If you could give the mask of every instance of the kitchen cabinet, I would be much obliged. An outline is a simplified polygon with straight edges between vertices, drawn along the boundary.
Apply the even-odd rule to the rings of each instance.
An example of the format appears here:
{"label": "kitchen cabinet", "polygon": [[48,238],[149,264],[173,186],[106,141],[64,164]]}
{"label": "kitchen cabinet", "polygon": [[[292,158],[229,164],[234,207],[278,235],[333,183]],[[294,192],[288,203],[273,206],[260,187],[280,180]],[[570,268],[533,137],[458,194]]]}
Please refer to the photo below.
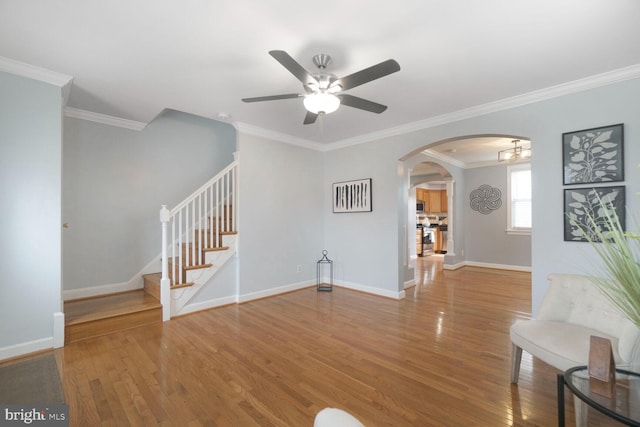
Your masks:
{"label": "kitchen cabinet", "polygon": [[416,255],[421,256],[423,256],[423,246],[422,242],[423,238],[423,230],[421,229],[416,229]]}
{"label": "kitchen cabinet", "polygon": [[428,190],[429,208],[429,212],[432,212],[437,213],[442,212],[441,197],[442,190]]}
{"label": "kitchen cabinet", "polygon": [[416,200],[425,202],[425,212],[428,212],[428,195],[426,195],[426,190],[421,188],[417,188],[416,191]]}
{"label": "kitchen cabinet", "polygon": [[442,232],[441,232],[438,227],[434,228],[434,252],[438,253],[438,252],[442,250]]}
{"label": "kitchen cabinet", "polygon": [[447,196],[446,190],[430,190],[418,188],[416,190],[416,200],[424,201],[425,205],[425,212],[430,213],[443,213],[448,211]]}

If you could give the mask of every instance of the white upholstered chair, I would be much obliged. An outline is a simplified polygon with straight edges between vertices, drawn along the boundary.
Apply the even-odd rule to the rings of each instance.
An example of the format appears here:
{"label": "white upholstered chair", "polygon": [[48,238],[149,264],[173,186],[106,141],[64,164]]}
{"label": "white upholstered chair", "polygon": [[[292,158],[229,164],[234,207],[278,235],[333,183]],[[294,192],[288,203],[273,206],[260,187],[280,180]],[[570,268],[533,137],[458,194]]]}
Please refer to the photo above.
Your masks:
{"label": "white upholstered chair", "polygon": [[314,427],[364,427],[363,424],[350,414],[345,411],[335,408],[325,408],[316,415],[314,422]]}
{"label": "white upholstered chair", "polygon": [[550,274],[549,279],[549,286],[541,304],[537,317],[530,320],[518,320],[511,326],[510,335],[512,344],[511,377],[512,384],[518,382],[522,349],[554,367],[563,371],[571,367],[588,364],[590,335],[605,337],[611,341],[616,367],[638,372],[640,368],[640,330],[616,307],[602,294],[587,276],[567,274]]}

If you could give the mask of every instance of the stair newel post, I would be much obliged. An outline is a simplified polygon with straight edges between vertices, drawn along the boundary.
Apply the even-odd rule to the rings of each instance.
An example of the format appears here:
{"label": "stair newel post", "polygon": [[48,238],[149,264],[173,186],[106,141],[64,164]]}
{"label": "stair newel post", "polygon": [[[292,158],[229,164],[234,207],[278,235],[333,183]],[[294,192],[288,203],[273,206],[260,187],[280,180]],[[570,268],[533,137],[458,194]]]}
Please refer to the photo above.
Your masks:
{"label": "stair newel post", "polygon": [[233,181],[233,192],[232,196],[234,209],[233,211],[234,225],[234,231],[237,227],[237,222],[238,202],[237,197],[239,185],[238,182],[239,156],[239,152],[237,151],[233,153],[235,164],[237,165],[232,169]]}
{"label": "stair newel post", "polygon": [[168,256],[167,252],[168,238],[168,224],[171,218],[170,212],[165,204],[161,206],[160,213],[160,219],[162,226],[162,265],[161,270],[162,274],[160,288],[160,301],[162,305],[162,316],[164,322],[170,320],[170,280],[168,274]]}

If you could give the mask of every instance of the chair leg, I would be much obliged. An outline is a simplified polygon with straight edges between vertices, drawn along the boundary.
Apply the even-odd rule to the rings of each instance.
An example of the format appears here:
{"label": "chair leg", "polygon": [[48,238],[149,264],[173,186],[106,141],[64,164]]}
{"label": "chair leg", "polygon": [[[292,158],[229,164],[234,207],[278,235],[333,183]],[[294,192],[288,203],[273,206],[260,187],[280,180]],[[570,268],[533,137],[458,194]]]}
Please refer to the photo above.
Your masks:
{"label": "chair leg", "polygon": [[523,349],[512,343],[511,366],[511,383],[516,384],[518,383],[520,367],[522,354],[522,350]]}

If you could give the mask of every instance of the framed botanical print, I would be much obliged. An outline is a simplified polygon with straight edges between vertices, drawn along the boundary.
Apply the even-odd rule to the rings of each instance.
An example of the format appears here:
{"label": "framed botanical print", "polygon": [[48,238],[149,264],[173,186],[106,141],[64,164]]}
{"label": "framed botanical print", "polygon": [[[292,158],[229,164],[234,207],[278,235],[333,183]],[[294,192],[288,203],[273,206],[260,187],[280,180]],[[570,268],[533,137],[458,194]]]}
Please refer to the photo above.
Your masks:
{"label": "framed botanical print", "polygon": [[624,180],[623,131],[623,124],[617,124],[608,126],[566,133],[562,134],[563,150],[563,185],[616,182]]}
{"label": "framed botanical print", "polygon": [[584,233],[588,233],[592,241],[599,241],[593,227],[599,227],[601,231],[608,231],[605,213],[602,209],[602,203],[610,206],[617,216],[624,230],[625,227],[625,186],[605,186],[592,188],[568,188],[564,190],[564,241],[589,241]]}

